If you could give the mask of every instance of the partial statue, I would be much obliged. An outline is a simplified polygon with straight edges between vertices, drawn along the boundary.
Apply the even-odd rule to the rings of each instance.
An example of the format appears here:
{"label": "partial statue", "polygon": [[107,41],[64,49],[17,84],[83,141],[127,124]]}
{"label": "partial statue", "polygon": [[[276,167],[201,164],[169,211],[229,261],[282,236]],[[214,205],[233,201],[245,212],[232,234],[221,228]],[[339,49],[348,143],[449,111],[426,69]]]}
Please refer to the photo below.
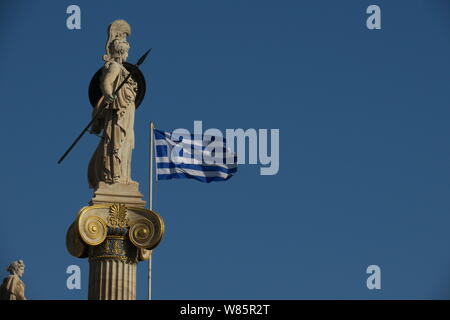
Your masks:
{"label": "partial statue", "polygon": [[89,187],[96,189],[101,181],[110,184],[128,184],[133,183],[131,176],[131,157],[134,146],[134,121],[136,105],[137,85],[136,79],[130,77],[117,94],[113,94],[129,73],[125,65],[130,47],[127,38],[131,33],[130,25],[125,20],[116,20],[108,27],[108,39],[106,45],[106,54],[102,57],[105,62],[99,79],[102,96],[98,101],[92,114],[96,119],[91,128],[91,133],[102,134],[101,140],[89,163],[88,174]]}
{"label": "partial statue", "polygon": [[24,293],[25,289],[25,286],[23,282],[20,278],[22,277],[24,272],[25,266],[24,262],[22,260],[18,260],[11,263],[7,269],[10,274],[8,277],[4,278],[2,285],[0,287],[0,300],[26,300]]}

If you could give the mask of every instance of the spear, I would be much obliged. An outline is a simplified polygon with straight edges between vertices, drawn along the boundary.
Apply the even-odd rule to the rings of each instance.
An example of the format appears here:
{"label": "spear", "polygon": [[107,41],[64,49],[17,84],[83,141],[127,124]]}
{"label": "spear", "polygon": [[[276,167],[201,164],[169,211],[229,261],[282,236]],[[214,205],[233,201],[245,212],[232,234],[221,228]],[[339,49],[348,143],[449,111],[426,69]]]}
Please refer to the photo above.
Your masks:
{"label": "spear", "polygon": [[[89,129],[92,125],[96,119],[99,114],[101,114],[104,109],[106,109],[109,104],[110,103],[108,103],[104,105],[102,110],[100,110],[93,116],[91,120],[88,124],[70,146],[58,161],[57,163],[60,164],[75,146],[82,137]],[[127,76],[114,92],[112,96],[117,96],[118,93],[123,86],[128,80],[131,76],[131,71]],[[144,61],[152,49],[151,47],[138,61],[134,66],[139,67]]]}

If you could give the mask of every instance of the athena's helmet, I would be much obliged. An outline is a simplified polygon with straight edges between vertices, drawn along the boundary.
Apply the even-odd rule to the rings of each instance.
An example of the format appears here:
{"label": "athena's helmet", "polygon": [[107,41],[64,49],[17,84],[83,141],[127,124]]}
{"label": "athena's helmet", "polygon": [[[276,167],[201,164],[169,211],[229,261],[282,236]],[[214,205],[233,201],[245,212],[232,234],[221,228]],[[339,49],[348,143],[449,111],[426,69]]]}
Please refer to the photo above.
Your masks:
{"label": "athena's helmet", "polygon": [[128,54],[129,45],[127,41],[127,36],[131,35],[131,28],[129,24],[124,20],[116,20],[110,24],[108,28],[108,39],[106,45],[106,53],[103,57],[103,60],[109,61],[117,57],[123,57],[125,61]]}

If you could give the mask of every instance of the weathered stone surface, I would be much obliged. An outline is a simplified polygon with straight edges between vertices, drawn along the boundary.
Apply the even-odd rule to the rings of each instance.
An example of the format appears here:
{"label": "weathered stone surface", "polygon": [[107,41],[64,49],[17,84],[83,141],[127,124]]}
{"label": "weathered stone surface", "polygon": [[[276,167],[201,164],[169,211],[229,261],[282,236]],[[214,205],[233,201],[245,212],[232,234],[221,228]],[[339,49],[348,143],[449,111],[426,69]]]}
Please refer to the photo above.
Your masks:
{"label": "weathered stone surface", "polygon": [[127,184],[133,182],[131,178],[131,155],[134,148],[134,131],[135,101],[138,89],[137,82],[131,77],[127,77],[129,73],[123,64],[127,59],[130,46],[126,38],[131,34],[131,28],[125,20],[116,20],[108,27],[108,38],[106,46],[106,53],[103,57],[105,62],[99,84],[103,95],[97,103],[92,116],[94,120],[91,130],[92,133],[98,134],[102,133],[102,138],[90,161],[88,169],[88,176],[89,186],[94,189],[98,187],[100,182]]}
{"label": "weathered stone surface", "polygon": [[139,192],[139,184],[136,182],[125,184],[117,183],[113,184],[109,184],[104,182],[100,182],[98,188],[95,192],[93,197],[90,203],[91,205],[98,204],[106,204],[121,203],[125,204],[129,206],[141,207],[145,207],[146,202],[142,200],[143,194]]}
{"label": "weathered stone surface", "polygon": [[111,300],[134,299],[136,292],[136,265],[140,261],[149,259],[151,250],[155,248],[161,240],[164,233],[164,223],[160,215],[155,212],[142,207],[128,207],[122,203],[108,204],[98,204],[82,208],[78,214],[77,219],[68,230],[66,243],[68,251],[74,256],[80,258],[88,257],[90,264],[89,289],[89,299]]}
{"label": "weathered stone surface", "polygon": [[90,261],[89,282],[89,287],[88,300],[136,300],[136,268],[137,264],[124,262],[125,261],[110,259],[112,260],[100,260]]}
{"label": "weathered stone surface", "polygon": [[136,97],[139,92],[136,81],[131,77],[126,80],[129,74],[124,64],[128,56],[129,45],[126,38],[131,34],[130,26],[123,20],[116,20],[109,27],[104,66],[98,81],[103,95],[95,106],[91,133],[102,134],[102,138],[89,164],[88,173],[89,186],[95,190],[89,206],[82,208],[67,232],[66,243],[69,254],[79,258],[89,258],[89,299],[98,300],[136,300],[136,266],[139,261],[148,260],[151,252],[159,243],[164,233],[164,224],[162,218],[155,212],[145,209],[145,202],[139,190],[139,184],[131,179],[131,154],[134,147],[134,115],[136,107]]}
{"label": "weathered stone surface", "polygon": [[7,269],[10,274],[8,277],[4,278],[2,285],[0,287],[0,300],[26,300],[25,293],[25,286],[23,282],[20,278],[22,277],[24,272],[25,266],[24,262],[22,260],[18,260],[11,263]]}

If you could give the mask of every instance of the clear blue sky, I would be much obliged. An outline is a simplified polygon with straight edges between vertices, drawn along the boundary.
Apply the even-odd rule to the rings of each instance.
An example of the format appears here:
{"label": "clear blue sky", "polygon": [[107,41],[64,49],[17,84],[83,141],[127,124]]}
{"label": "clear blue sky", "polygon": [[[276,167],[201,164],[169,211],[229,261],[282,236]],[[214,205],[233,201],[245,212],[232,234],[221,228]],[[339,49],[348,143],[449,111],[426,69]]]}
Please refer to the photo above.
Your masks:
{"label": "clear blue sky", "polygon": [[[77,213],[93,196],[86,179],[86,167],[98,141],[95,136],[86,136],[61,166],[55,162],[91,117],[86,89],[92,76],[102,65],[107,25],[120,17],[132,24],[130,61],[134,63],[149,46],[154,49],[142,68],[148,83],[148,93],[136,116],[136,146],[133,156],[133,178],[141,182],[141,192],[148,194],[148,123],[153,119],[158,129],[192,128],[194,120],[203,120],[204,128],[280,128],[280,170],[277,176],[259,176],[259,165],[241,165],[235,177],[225,182],[206,184],[189,180],[160,181],[156,186],[154,209],[165,218],[166,235],[154,254],[154,299],[369,299],[450,298],[450,3],[446,0],[373,0],[247,1],[241,0],[125,1],[8,1],[0,2],[0,71],[2,157],[1,163],[0,266],[4,270],[10,261],[22,258],[27,266],[24,278],[29,299],[83,299],[87,298],[88,261],[74,258],[65,249],[65,232]],[[365,27],[367,5],[378,4],[382,11],[382,30],[370,31]],[[366,287],[366,268],[375,263],[382,269],[382,291],[369,291]],[[66,289],[66,267],[77,263],[82,269],[82,291]],[[66,7],[78,3],[82,13],[82,29],[73,31],[66,29]],[[138,299],[146,298],[146,262],[138,266]]]}

